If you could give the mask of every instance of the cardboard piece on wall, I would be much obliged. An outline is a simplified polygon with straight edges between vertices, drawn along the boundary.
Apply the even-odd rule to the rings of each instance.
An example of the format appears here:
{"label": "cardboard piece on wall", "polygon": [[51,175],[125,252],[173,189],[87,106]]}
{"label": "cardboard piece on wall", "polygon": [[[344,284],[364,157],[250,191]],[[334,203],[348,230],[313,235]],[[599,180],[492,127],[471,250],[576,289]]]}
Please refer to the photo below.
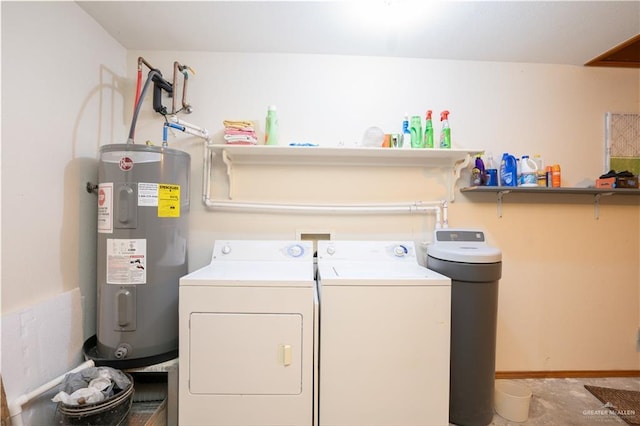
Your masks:
{"label": "cardboard piece on wall", "polygon": [[[1,327],[2,350],[1,369],[7,397],[9,403],[24,393],[31,391],[74,368],[83,361],[82,353],[83,335],[82,326],[83,322],[80,290],[77,288],[46,301],[23,310],[10,313],[2,316]],[[49,424],[55,411],[55,405],[44,396],[37,401],[34,401],[23,408],[23,419],[25,424]],[[53,393],[58,391],[54,388]]]}

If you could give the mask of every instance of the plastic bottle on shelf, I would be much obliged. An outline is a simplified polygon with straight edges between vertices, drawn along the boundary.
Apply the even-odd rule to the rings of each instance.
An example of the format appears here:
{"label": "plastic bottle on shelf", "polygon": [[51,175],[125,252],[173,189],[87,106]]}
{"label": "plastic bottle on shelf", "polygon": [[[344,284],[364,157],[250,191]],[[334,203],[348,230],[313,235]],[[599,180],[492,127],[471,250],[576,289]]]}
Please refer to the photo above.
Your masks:
{"label": "plastic bottle on shelf", "polygon": [[424,141],[422,131],[421,116],[417,115],[413,115],[411,119],[410,125],[411,137],[411,148],[424,148]]}
{"label": "plastic bottle on shelf", "polygon": [[402,148],[411,148],[411,135],[409,127],[409,117],[408,113],[405,113],[404,118],[402,125]]}
{"label": "plastic bottle on shelf", "polygon": [[485,172],[485,168],[484,163],[481,157],[481,155],[477,155],[475,161],[474,166],[471,172],[471,186],[479,186],[483,185]]}
{"label": "plastic bottle on shelf", "polygon": [[485,172],[484,185],[489,186],[498,186],[498,172],[497,167],[493,158],[492,153],[487,153],[486,158],[484,162],[485,168]]}
{"label": "plastic bottle on shelf", "polygon": [[426,114],[425,127],[424,140],[424,144],[426,148],[434,148],[434,140],[432,120],[432,110],[427,110]]}
{"label": "plastic bottle on shelf", "polygon": [[270,105],[268,108],[265,127],[265,145],[278,145],[279,130],[279,126],[277,114],[277,110],[275,105]]}
{"label": "plastic bottle on shelf", "polygon": [[538,170],[544,170],[544,162],[542,156],[539,154],[535,154],[532,158],[535,163],[536,163]]}
{"label": "plastic bottle on shelf", "polygon": [[538,169],[536,176],[537,182],[537,186],[542,187],[547,187],[546,174],[544,167],[543,169]]}
{"label": "plastic bottle on shelf", "polygon": [[521,173],[519,183],[520,186],[527,187],[534,187],[538,186],[537,177],[537,173],[538,167],[535,161],[527,155],[523,155],[520,162]]}
{"label": "plastic bottle on shelf", "polygon": [[560,165],[555,163],[552,167],[552,187],[561,187],[561,172]]}
{"label": "plastic bottle on shelf", "polygon": [[546,176],[544,162],[542,156],[539,154],[535,154],[533,158],[533,159],[537,166],[537,170],[536,174],[537,180],[537,185],[543,187],[547,186],[546,185]]}
{"label": "plastic bottle on shelf", "polygon": [[448,149],[451,148],[451,134],[450,127],[448,119],[450,112],[447,110],[441,112],[441,126],[442,124],[440,139],[440,148]]}
{"label": "plastic bottle on shelf", "polygon": [[552,187],[552,178],[553,170],[552,166],[546,166],[545,170],[546,180],[546,187]]}
{"label": "plastic bottle on shelf", "polygon": [[500,175],[500,186],[517,186],[517,162],[515,157],[507,153],[503,153],[502,159],[501,160],[499,173]]}

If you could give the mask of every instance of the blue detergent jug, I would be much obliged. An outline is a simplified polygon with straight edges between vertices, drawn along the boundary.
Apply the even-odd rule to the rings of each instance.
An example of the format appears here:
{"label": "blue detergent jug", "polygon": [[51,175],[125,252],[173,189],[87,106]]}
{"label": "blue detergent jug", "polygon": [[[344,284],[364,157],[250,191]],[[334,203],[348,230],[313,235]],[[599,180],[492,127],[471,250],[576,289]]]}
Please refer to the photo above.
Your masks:
{"label": "blue detergent jug", "polygon": [[517,162],[515,157],[507,153],[504,153],[501,160],[500,169],[500,186],[517,186]]}

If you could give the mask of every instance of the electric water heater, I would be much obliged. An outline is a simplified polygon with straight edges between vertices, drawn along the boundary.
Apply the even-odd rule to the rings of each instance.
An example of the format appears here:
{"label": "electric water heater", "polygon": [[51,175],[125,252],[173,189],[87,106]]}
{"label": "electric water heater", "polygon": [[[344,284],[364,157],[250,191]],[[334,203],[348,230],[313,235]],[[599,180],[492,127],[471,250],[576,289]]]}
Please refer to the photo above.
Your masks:
{"label": "electric water heater", "polygon": [[149,364],[160,362],[177,357],[178,339],[178,292],[179,278],[187,274],[190,156],[184,152],[164,147],[129,144],[106,145],[101,148],[98,175],[98,196],[97,281],[98,287],[97,310],[97,352],[101,358],[117,360],[149,360]]}

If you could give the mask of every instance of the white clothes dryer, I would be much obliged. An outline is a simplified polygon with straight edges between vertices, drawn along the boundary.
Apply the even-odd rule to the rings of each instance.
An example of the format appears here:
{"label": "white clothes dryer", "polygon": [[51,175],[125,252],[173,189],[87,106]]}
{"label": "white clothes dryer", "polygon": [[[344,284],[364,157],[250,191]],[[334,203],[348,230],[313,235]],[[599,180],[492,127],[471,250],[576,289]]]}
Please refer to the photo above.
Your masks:
{"label": "white clothes dryer", "polygon": [[319,426],[421,426],[448,425],[449,413],[449,372],[451,280],[418,264],[414,242],[372,241],[318,241],[318,289],[320,301],[319,408]]}
{"label": "white clothes dryer", "polygon": [[314,425],[314,376],[316,369],[316,347],[318,300],[314,275],[312,242],[302,241],[262,241],[233,240],[215,242],[211,264],[181,278],[179,292],[179,424],[217,426]]}

